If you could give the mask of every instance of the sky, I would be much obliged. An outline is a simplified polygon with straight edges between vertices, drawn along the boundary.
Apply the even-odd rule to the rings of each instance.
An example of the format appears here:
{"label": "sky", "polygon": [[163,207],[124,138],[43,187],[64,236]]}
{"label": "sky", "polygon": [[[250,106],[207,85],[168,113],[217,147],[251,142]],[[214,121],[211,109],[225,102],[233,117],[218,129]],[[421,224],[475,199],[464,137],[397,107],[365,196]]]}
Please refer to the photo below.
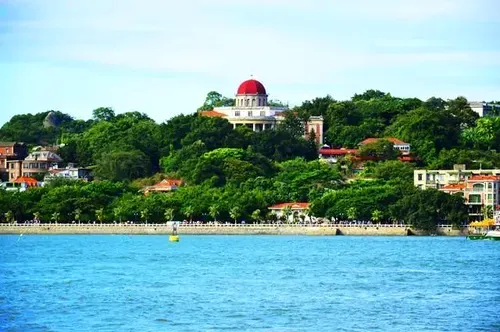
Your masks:
{"label": "sky", "polygon": [[446,99],[462,96],[475,101],[500,100],[500,0],[184,0],[0,0],[0,126],[16,114],[35,113],[56,109],[79,119],[91,119],[93,108],[112,107],[116,112],[141,111],[160,123],[178,114],[193,113],[203,102],[207,93],[214,90],[228,97],[234,96],[239,84],[253,76],[264,84],[271,99],[277,99],[294,106],[311,99],[329,94],[337,100],[345,100],[368,89],[378,89],[396,96],[426,99],[434,95]]}

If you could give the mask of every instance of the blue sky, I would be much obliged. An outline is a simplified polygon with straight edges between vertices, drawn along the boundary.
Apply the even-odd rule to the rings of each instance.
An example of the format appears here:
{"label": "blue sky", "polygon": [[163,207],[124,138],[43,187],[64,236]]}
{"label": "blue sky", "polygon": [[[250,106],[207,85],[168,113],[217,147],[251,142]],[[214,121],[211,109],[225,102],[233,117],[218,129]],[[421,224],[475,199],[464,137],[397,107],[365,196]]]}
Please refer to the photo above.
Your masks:
{"label": "blue sky", "polygon": [[116,112],[142,111],[160,123],[177,114],[194,112],[209,91],[216,90],[227,96],[234,95],[239,83],[253,75],[265,85],[271,98],[297,105],[305,100],[329,94],[338,99],[345,99],[371,88],[389,92],[395,96],[427,98],[434,96],[453,98],[461,94],[471,100],[500,100],[500,0],[490,0],[190,0],[182,1],[160,0],[0,0],[0,126],[15,114],[40,112],[51,109],[59,110],[78,118],[89,119],[93,109],[103,106],[113,107]]}

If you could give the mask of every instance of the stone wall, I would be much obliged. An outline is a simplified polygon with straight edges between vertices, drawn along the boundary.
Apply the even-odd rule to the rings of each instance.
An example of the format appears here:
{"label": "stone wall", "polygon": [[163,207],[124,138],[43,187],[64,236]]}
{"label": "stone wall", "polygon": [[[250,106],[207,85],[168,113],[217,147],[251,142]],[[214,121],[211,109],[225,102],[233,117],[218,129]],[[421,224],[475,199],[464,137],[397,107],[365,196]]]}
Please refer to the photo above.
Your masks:
{"label": "stone wall", "polygon": [[[396,236],[419,235],[430,235],[425,232],[414,230],[403,225],[357,226],[338,225],[310,226],[286,225],[288,226],[266,225],[181,225],[178,230],[180,234],[217,235],[305,235],[332,236],[332,235],[369,236]],[[163,224],[155,225],[111,225],[107,224],[101,225],[90,225],[54,224],[50,225],[46,224],[40,225],[5,225],[0,225],[0,234],[171,234],[172,228]],[[436,235],[455,236],[465,236],[468,230],[453,230],[450,226],[438,227]]]}

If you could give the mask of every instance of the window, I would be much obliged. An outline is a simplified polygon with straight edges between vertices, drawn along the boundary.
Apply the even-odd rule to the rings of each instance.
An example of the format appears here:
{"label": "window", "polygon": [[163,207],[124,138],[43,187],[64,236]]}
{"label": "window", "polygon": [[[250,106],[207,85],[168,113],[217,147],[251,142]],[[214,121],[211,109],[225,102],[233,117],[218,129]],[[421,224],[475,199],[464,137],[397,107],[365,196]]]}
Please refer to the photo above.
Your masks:
{"label": "window", "polygon": [[246,99],[245,104],[245,106],[249,106],[249,99]]}
{"label": "window", "polygon": [[253,98],[252,101],[252,107],[255,106],[256,102],[255,98]]}
{"label": "window", "polygon": [[482,184],[474,184],[473,187],[473,191],[483,191],[484,189],[484,185]]}
{"label": "window", "polygon": [[481,196],[479,195],[471,195],[473,194],[469,195],[469,203],[481,203]]}
{"label": "window", "polygon": [[422,181],[423,176],[421,175],[423,174],[418,174],[418,181]]}
{"label": "window", "polygon": [[265,111],[260,111],[260,116],[265,116]]}
{"label": "window", "polygon": [[251,117],[253,116],[253,112],[252,111],[248,111],[248,116]]}
{"label": "window", "polygon": [[240,116],[240,111],[235,111],[235,116]]}

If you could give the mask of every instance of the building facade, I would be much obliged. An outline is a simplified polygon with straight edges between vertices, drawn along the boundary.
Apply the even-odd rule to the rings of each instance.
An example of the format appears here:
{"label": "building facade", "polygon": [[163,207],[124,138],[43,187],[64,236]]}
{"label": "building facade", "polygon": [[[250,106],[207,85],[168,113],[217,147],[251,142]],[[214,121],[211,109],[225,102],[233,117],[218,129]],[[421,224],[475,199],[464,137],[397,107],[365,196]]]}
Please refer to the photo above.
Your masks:
{"label": "building facade", "polygon": [[16,142],[0,142],[0,181],[8,181],[9,179],[8,161],[12,160],[16,160],[23,159],[27,156],[27,148],[24,143]]}
{"label": "building facade", "polygon": [[[203,111],[199,113],[204,116],[219,117],[226,118],[235,128],[241,126],[246,126],[256,132],[274,129],[280,122],[284,120],[284,112],[289,109],[285,107],[268,106],[268,94],[263,84],[257,80],[251,79],[240,84],[235,97],[235,105],[227,107],[217,107],[210,111]],[[323,142],[323,118],[320,116],[311,116],[309,120],[304,124],[305,136],[308,137],[313,132],[319,145]]]}
{"label": "building facade", "polygon": [[35,151],[31,153],[23,160],[12,160],[7,162],[9,174],[9,181],[13,181],[21,176],[28,177],[33,177],[38,178],[48,173],[50,169],[57,168],[58,163],[63,161],[61,157],[55,153],[50,151]]}
{"label": "building facade", "polygon": [[62,179],[75,180],[90,181],[92,178],[91,170],[87,168],[76,167],[73,163],[69,163],[67,167],[63,168],[55,168],[51,167],[48,171],[44,178],[44,182],[49,182],[54,179]]}
{"label": "building facade", "polygon": [[470,220],[481,220],[486,217],[497,216],[499,211],[500,203],[500,169],[480,170],[466,170],[464,165],[455,165],[454,170],[414,170],[414,185],[421,189],[436,189],[449,194],[459,195],[463,197],[467,206]]}
{"label": "building facade", "polygon": [[473,111],[477,113],[480,117],[489,116],[500,116],[500,105],[498,104],[491,104],[483,102],[470,102],[469,105]]}
{"label": "building facade", "polygon": [[288,203],[284,203],[276,204],[267,208],[273,212],[279,220],[280,219],[285,218],[287,223],[288,222],[300,221],[302,217],[306,221],[312,222],[311,215],[308,215],[309,203],[303,202],[292,202]]}

